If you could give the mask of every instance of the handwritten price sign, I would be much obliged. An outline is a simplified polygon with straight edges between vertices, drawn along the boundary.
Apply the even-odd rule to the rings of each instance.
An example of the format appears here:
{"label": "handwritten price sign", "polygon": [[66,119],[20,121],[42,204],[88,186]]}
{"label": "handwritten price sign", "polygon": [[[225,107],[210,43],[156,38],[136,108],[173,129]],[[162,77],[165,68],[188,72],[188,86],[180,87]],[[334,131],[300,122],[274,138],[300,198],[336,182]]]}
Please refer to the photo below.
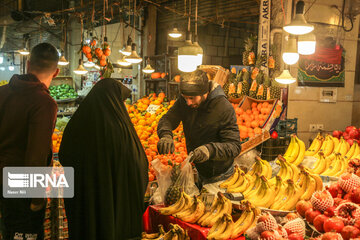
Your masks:
{"label": "handwritten price sign", "polygon": [[155,114],[156,112],[160,107],[159,105],[150,104],[147,109],[146,111],[152,114]]}

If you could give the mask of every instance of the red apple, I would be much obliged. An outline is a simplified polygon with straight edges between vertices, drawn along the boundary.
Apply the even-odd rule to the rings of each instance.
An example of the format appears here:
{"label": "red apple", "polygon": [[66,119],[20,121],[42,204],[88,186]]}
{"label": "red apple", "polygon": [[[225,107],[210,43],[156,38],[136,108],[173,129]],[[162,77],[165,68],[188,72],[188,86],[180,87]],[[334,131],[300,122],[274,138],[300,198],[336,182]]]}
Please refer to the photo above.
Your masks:
{"label": "red apple", "polygon": [[323,227],[325,220],[329,219],[328,218],[327,216],[321,214],[321,215],[316,216],[313,222],[314,227],[320,232],[324,232],[324,228]]}
{"label": "red apple", "polygon": [[318,210],[314,210],[313,208],[309,208],[305,213],[305,217],[308,222],[312,224],[313,224],[313,222],[316,216],[320,215],[322,213]]}
{"label": "red apple", "polygon": [[342,240],[342,236],[339,234],[335,232],[328,232],[324,234],[323,234],[321,238],[321,240]]}
{"label": "red apple", "polygon": [[293,233],[289,235],[288,234],[288,239],[291,240],[304,240],[303,236],[301,234],[297,233]]}
{"label": "red apple", "polygon": [[332,217],[324,221],[324,225],[323,225],[325,232],[328,232],[335,231],[339,233],[341,232],[344,227],[344,223],[343,222],[340,218],[336,217]]}
{"label": "red apple", "polygon": [[310,208],[312,208],[312,204],[308,201],[303,200],[299,201],[296,205],[296,208],[297,212],[301,215],[299,216],[305,217],[305,212]]}
{"label": "red apple", "polygon": [[271,135],[272,140],[273,139],[277,139],[278,137],[278,133],[275,131],[273,131]]}
{"label": "red apple", "polygon": [[358,237],[360,234],[360,230],[357,228],[353,226],[347,225],[349,226],[346,226],[342,229],[341,234],[344,240],[349,240],[353,238]]}
{"label": "red apple", "polygon": [[348,133],[346,132],[343,133],[343,138],[346,140],[350,139],[350,137]]}

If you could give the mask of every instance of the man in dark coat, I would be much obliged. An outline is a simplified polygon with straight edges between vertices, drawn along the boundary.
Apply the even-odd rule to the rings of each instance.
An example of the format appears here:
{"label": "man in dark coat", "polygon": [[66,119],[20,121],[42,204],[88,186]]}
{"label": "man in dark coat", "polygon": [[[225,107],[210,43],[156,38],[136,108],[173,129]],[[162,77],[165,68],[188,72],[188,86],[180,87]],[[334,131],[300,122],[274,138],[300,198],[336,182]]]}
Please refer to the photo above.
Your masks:
{"label": "man in dark coat", "polygon": [[182,121],[186,140],[186,144],[188,153],[193,152],[192,160],[198,170],[201,184],[213,183],[225,179],[231,175],[233,171],[233,162],[235,157],[240,153],[241,149],[239,130],[237,125],[235,112],[232,106],[228,101],[220,85],[208,80],[207,74],[201,70],[196,70],[195,72],[184,74],[180,84],[180,89],[181,95],[177,100],[172,108],[160,119],[157,132],[160,139],[158,143],[158,150],[160,154],[165,154],[174,151],[174,145],[172,132]]}
{"label": "man in dark coat", "polygon": [[[57,65],[59,57],[56,48],[50,44],[46,43],[41,43],[33,48],[31,52],[30,59],[27,64],[27,74],[21,75],[14,74],[8,85],[0,87],[0,159],[1,173],[0,180],[2,185],[2,169],[5,167],[15,166],[20,167],[33,166],[48,166],[51,155],[51,150],[52,142],[51,138],[55,125],[57,109],[57,104],[49,94],[48,88],[53,78],[56,77],[59,71]],[[3,234],[4,239],[12,239],[16,236],[33,236],[33,239],[42,239],[44,210],[44,199],[3,198],[1,202],[2,216],[4,222],[5,230]]]}

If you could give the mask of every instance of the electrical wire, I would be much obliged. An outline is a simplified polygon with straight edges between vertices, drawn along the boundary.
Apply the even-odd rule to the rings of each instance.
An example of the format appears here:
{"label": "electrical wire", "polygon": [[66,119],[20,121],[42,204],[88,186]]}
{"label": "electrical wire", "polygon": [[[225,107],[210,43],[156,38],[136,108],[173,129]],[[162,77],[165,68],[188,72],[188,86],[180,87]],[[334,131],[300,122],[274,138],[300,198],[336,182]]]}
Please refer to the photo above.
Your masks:
{"label": "electrical wire", "polygon": [[281,0],[281,5],[284,19],[284,25],[288,24],[286,23],[286,19],[284,7],[283,0]]}
{"label": "electrical wire", "polygon": [[309,10],[310,10],[317,0],[314,0],[307,10],[305,11],[304,15],[306,15]]}

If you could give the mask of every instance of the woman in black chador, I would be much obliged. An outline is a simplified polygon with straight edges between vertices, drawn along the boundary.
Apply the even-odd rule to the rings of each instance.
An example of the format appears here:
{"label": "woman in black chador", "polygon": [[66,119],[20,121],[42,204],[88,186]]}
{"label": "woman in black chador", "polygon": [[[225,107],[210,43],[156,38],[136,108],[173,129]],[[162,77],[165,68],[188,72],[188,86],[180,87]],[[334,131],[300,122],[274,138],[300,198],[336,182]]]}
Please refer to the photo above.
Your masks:
{"label": "woman in black chador", "polygon": [[130,96],[130,90],[120,83],[113,79],[103,79],[96,84],[81,104],[69,122],[64,132],[59,154],[60,161],[64,167],[69,166],[75,169],[75,197],[70,199],[65,199],[65,208],[68,217],[70,240],[101,240],[139,239],[142,231],[142,215],[144,211],[144,196],[148,181],[148,161],[136,132],[131,122],[123,101]]}

